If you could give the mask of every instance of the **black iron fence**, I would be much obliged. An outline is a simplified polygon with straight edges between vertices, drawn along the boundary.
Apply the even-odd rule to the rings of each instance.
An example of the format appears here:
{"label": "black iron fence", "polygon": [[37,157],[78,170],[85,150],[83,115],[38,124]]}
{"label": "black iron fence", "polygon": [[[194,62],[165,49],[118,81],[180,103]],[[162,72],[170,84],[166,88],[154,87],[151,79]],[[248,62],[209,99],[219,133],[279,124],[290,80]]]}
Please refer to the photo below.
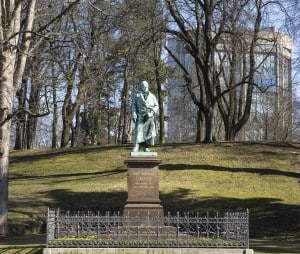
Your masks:
{"label": "black iron fence", "polygon": [[48,209],[47,232],[47,247],[75,247],[128,248],[146,247],[157,248],[183,247],[188,248],[195,247],[212,248],[216,247],[221,248],[249,248],[249,215],[248,210],[244,212],[229,212],[222,215],[218,213],[214,215],[207,214],[203,215],[180,214],[163,216],[159,214],[153,217],[153,213],[141,216],[120,215],[119,213],[113,214],[107,213],[104,215],[88,212],[84,213],[80,212],[74,213],[61,213],[59,209],[56,210]]}

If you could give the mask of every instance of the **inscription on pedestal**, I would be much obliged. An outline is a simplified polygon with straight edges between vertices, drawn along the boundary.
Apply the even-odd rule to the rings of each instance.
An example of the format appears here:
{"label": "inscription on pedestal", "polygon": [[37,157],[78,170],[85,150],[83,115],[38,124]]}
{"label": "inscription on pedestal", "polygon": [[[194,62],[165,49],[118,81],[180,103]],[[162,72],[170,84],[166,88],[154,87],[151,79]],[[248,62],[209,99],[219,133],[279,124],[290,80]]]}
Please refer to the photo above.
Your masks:
{"label": "inscription on pedestal", "polygon": [[155,169],[129,169],[128,172],[128,198],[130,199],[143,198],[144,202],[146,197],[147,200],[152,199],[156,202],[159,197],[158,183],[157,174],[157,170]]}
{"label": "inscription on pedestal", "polygon": [[142,214],[147,215],[150,210],[153,215],[159,214],[157,213],[163,214],[163,210],[159,196],[158,173],[158,166],[161,161],[156,157],[132,157],[124,162],[128,165],[127,175],[128,189],[128,197],[126,203],[124,207],[124,213],[128,213],[128,212],[132,215],[138,214],[140,215]]}

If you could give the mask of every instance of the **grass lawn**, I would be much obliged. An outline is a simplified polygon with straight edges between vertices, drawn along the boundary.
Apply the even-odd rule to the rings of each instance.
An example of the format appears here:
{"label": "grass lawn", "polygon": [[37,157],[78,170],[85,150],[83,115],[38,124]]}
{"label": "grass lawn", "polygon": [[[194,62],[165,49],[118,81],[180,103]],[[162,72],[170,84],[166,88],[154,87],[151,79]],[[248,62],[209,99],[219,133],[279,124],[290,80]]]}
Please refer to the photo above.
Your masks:
{"label": "grass lawn", "polygon": [[[160,197],[165,211],[176,212],[192,212],[237,211],[249,209],[250,213],[250,246],[257,253],[300,253],[300,203],[299,166],[300,148],[293,146],[280,146],[273,144],[241,143],[219,143],[215,144],[187,144],[158,146],[151,149],[157,152],[162,162],[159,173]],[[48,207],[58,207],[65,211],[92,210],[103,212],[121,210],[127,198],[127,184],[125,159],[128,158],[131,146],[78,148],[25,151],[15,151],[11,153],[10,162],[9,189],[9,223],[10,235],[8,239],[0,240],[0,253],[40,253],[45,241],[46,216]]]}

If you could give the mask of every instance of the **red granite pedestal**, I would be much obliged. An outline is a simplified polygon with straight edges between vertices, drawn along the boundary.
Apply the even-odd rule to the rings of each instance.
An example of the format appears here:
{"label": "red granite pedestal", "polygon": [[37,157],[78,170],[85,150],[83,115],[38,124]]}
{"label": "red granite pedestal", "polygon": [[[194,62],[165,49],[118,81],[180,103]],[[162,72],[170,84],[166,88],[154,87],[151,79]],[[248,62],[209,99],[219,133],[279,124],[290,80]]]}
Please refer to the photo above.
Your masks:
{"label": "red granite pedestal", "polygon": [[142,216],[140,217],[149,216],[163,216],[163,208],[160,201],[159,196],[158,172],[161,161],[157,156],[140,156],[134,157],[132,156],[124,162],[128,165],[127,173],[128,191],[128,196],[123,212],[123,216]]}

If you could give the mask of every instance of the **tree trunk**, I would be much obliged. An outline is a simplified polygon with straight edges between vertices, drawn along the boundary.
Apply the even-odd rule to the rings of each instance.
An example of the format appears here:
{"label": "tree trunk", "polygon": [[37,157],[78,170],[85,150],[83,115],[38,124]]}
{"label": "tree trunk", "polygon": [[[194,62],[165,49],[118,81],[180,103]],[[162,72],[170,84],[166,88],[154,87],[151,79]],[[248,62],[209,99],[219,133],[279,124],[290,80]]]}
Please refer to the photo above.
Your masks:
{"label": "tree trunk", "polygon": [[202,111],[199,109],[198,108],[197,119],[197,126],[196,141],[197,143],[201,142],[203,137],[204,137],[205,129],[203,118],[204,118],[203,115]]}
{"label": "tree trunk", "polygon": [[124,83],[121,96],[121,105],[118,132],[118,143],[126,143],[128,140],[128,133],[129,129],[128,124],[128,106],[127,108],[128,102],[128,96],[129,98],[128,89],[128,81],[127,77],[128,73],[127,66],[127,62],[124,71]]}
{"label": "tree trunk", "polygon": [[155,77],[157,88],[158,97],[159,111],[159,122],[160,126],[159,131],[159,142],[160,144],[164,144],[165,142],[165,127],[164,123],[165,121],[164,110],[164,106],[163,99],[164,101],[164,96],[161,85],[159,69],[160,58],[159,58],[160,56],[155,55],[154,63],[155,65]]}
{"label": "tree trunk", "polygon": [[79,142],[80,130],[80,108],[79,108],[76,113],[75,121],[75,125],[72,129],[72,135],[71,146],[73,147],[77,147]]}
{"label": "tree trunk", "polygon": [[[52,143],[51,147],[54,148],[58,147],[57,146],[57,132],[58,114],[57,96],[56,93],[56,84],[53,80],[53,94],[52,92],[53,100],[53,113],[52,130]],[[52,78],[54,78],[54,74],[53,73]],[[53,68],[52,70],[54,71]]]}
{"label": "tree trunk", "polygon": [[205,130],[204,143],[209,143],[213,141],[213,137],[212,132],[214,128],[213,127],[215,111],[213,106],[211,106],[207,111],[206,110],[204,114],[205,120]]}
{"label": "tree trunk", "polygon": [[62,148],[67,147],[68,143],[69,145],[70,138],[70,134],[72,121],[67,117],[64,117],[63,120],[63,124],[61,140],[61,146]]}
{"label": "tree trunk", "polygon": [[235,139],[236,134],[234,130],[234,125],[229,123],[227,123],[224,125],[225,131],[225,140],[228,141],[234,141]]}
{"label": "tree trunk", "polygon": [[74,110],[74,106],[72,109],[72,98],[71,100],[73,86],[72,79],[70,79],[69,81],[68,79],[67,90],[65,97],[62,109],[62,120],[63,124],[61,140],[61,147],[67,147],[68,144],[70,140],[70,135],[72,123],[72,120],[75,112]]}
{"label": "tree trunk", "polygon": [[161,85],[159,84],[157,85],[158,95],[159,113],[159,125],[160,123],[159,132],[159,142],[160,144],[164,144],[165,142],[165,121],[164,108],[163,97],[164,99],[163,91],[161,89]]}
{"label": "tree trunk", "polygon": [[16,57],[15,52],[7,51],[8,52],[3,52],[2,59],[0,62],[0,72],[1,76],[0,85],[0,237],[4,236],[5,237],[8,233],[8,182],[9,160],[10,136],[11,118],[13,103],[13,99],[15,95],[15,90],[13,84],[13,80],[14,64]]}
{"label": "tree trunk", "polygon": [[35,146],[36,140],[37,128],[38,118],[30,115],[28,116],[26,132],[27,142],[27,149],[33,149]]}
{"label": "tree trunk", "polygon": [[[9,157],[9,152],[10,134],[10,130],[11,120],[7,120],[4,124],[0,126],[0,137],[1,141],[0,154],[0,205],[0,237],[4,237],[7,235],[8,231],[8,179]],[[1,115],[3,114],[1,111]]]}
{"label": "tree trunk", "polygon": [[26,118],[26,113],[22,112],[25,107],[26,103],[27,84],[27,80],[23,78],[21,87],[18,91],[16,95],[16,99],[18,100],[18,106],[19,112],[17,115],[16,132],[14,149],[17,150],[24,149],[25,147],[25,138]]}
{"label": "tree trunk", "polygon": [[106,98],[107,102],[107,106],[106,110],[107,116],[107,144],[108,144],[112,143],[110,142],[111,138],[111,126],[110,111],[109,97]]}
{"label": "tree trunk", "polygon": [[101,134],[102,126],[101,128],[102,122],[102,118],[104,114],[101,105],[101,101],[102,95],[103,94],[99,93],[98,98],[97,108],[96,113],[94,119],[94,125],[92,129],[92,136],[93,144],[96,145],[101,145],[102,143],[102,138],[101,140],[102,132]]}
{"label": "tree trunk", "polygon": [[25,121],[23,117],[25,115],[21,114],[18,114],[17,119],[16,126],[16,130],[15,141],[14,150],[19,150],[24,149],[25,145],[24,143],[25,143],[24,133],[25,131]]}
{"label": "tree trunk", "polygon": [[[1,48],[0,55],[0,118],[0,195],[0,236],[6,236],[8,233],[8,223],[7,219],[8,207],[8,176],[9,160],[10,134],[13,100],[16,94],[16,88],[23,75],[27,57],[27,53],[30,46],[32,33],[23,32],[22,39],[19,38],[21,27],[21,16],[22,4],[18,2],[19,3],[10,2],[10,8],[5,8],[8,6],[2,6],[2,2],[1,0],[0,9],[1,22],[0,29],[0,44]],[[34,19],[34,13],[36,0],[28,1],[27,12],[24,16],[25,21],[23,24],[24,31],[31,31]],[[9,21],[4,21],[2,14],[4,14],[10,17]],[[21,50],[21,53],[17,56],[17,48]]]}
{"label": "tree trunk", "polygon": [[[38,117],[29,114],[28,117],[26,132],[27,142],[27,149],[33,149],[35,145],[37,132]],[[37,112],[40,110],[38,110],[40,103],[40,87],[37,83],[32,83],[31,88],[29,100],[29,111],[32,112]]]}

